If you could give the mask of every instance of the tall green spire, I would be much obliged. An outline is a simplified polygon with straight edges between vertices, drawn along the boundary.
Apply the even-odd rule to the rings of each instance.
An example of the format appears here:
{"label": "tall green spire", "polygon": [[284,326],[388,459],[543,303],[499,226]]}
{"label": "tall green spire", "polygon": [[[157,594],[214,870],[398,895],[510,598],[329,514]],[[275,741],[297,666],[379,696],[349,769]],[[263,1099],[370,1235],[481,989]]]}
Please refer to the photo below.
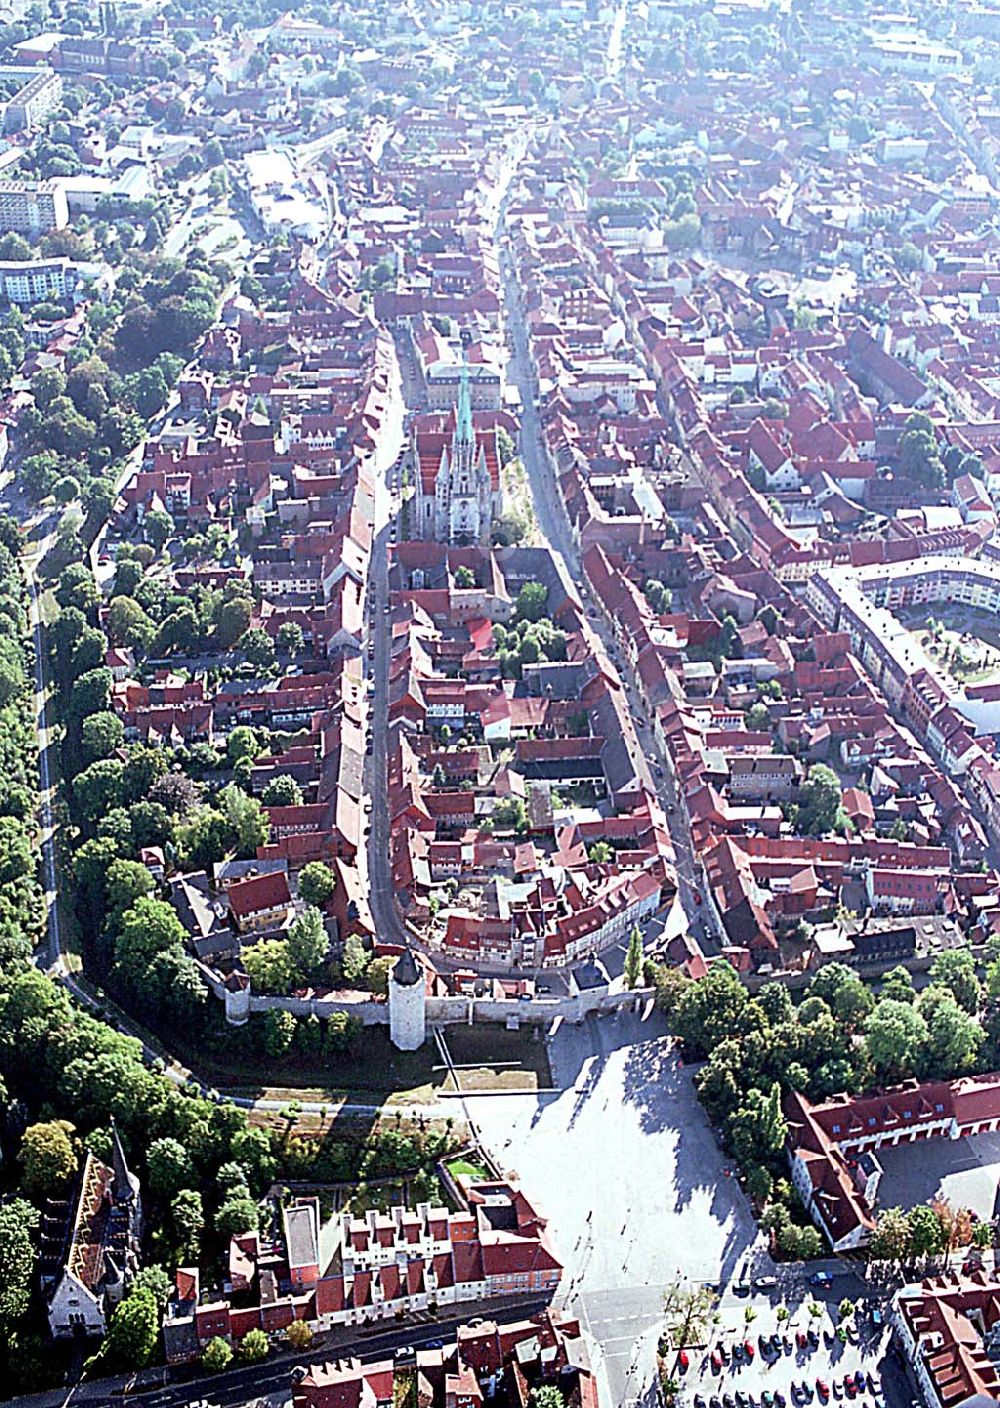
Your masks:
{"label": "tall green spire", "polygon": [[471,444],[473,440],[473,429],[471,399],[467,364],[463,358],[456,415],[456,437],[457,441]]}

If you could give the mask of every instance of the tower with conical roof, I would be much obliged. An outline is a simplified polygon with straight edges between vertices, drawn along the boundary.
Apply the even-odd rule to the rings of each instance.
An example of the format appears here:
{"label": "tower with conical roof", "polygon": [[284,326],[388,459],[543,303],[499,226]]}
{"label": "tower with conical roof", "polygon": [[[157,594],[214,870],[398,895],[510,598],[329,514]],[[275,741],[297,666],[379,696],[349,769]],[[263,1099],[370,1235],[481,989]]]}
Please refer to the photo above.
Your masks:
{"label": "tower with conical roof", "polygon": [[423,1045],[426,1037],[426,983],[424,970],[411,949],[407,946],[389,974],[388,994],[390,1037],[392,1044],[400,1050],[413,1051]]}

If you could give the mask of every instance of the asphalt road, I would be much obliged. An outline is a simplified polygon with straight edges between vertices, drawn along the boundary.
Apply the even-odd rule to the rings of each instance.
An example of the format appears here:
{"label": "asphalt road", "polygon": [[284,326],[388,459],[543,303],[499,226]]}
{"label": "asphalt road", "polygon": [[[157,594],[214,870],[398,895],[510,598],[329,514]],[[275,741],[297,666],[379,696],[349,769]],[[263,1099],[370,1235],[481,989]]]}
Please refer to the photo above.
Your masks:
{"label": "asphalt road", "polygon": [[397,1351],[425,1347],[431,1342],[453,1340],[459,1327],[478,1315],[503,1324],[515,1323],[543,1310],[548,1301],[540,1297],[519,1299],[509,1298],[489,1303],[469,1302],[458,1308],[456,1313],[406,1326],[372,1327],[364,1331],[351,1327],[316,1335],[309,1350],[298,1356],[288,1352],[256,1366],[236,1367],[222,1374],[207,1376],[199,1373],[197,1367],[148,1370],[135,1381],[120,1378],[84,1381],[67,1395],[66,1387],[13,1400],[20,1408],[65,1408],[69,1404],[101,1405],[122,1402],[121,1391],[126,1383],[132,1384],[125,1401],[147,1408],[183,1408],[202,1398],[223,1408],[273,1396],[290,1397],[290,1373],[296,1365],[357,1356],[370,1360],[397,1355]]}

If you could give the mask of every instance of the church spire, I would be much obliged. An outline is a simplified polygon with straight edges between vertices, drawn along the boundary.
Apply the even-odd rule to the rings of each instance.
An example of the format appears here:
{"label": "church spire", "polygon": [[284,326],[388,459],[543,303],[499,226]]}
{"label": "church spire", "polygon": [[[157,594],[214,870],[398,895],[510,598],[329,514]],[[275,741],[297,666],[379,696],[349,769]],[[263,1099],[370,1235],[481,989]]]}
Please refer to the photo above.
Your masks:
{"label": "church spire", "polygon": [[469,385],[468,366],[463,356],[456,414],[456,441],[460,443],[472,444],[473,440],[473,429],[471,399]]}
{"label": "church spire", "polygon": [[113,1194],[115,1203],[121,1203],[135,1199],[138,1181],[129,1170],[114,1118],[111,1121],[113,1184]]}

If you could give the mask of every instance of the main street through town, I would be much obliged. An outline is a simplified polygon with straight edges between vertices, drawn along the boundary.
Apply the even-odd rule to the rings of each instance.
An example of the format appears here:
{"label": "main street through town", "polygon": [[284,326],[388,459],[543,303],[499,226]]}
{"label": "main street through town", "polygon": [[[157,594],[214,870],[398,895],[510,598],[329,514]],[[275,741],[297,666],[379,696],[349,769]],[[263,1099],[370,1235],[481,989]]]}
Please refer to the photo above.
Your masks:
{"label": "main street through town", "polygon": [[562,501],[552,461],[545,444],[541,424],[536,380],[531,364],[521,294],[507,247],[502,248],[501,254],[506,322],[510,354],[507,377],[517,385],[522,404],[519,453],[528,475],[537,525],[551,554],[566,590],[586,607],[591,626],[626,685],[629,704],[637,742],[636,771],[663,802],[675,855],[679,899],[689,925],[711,946],[710,916],[699,902],[701,879],[683,799],[674,788],[668,755],[658,744],[649,719],[641,710],[634,683],[628,679],[628,666],[618,647],[611,626],[591,594]]}

